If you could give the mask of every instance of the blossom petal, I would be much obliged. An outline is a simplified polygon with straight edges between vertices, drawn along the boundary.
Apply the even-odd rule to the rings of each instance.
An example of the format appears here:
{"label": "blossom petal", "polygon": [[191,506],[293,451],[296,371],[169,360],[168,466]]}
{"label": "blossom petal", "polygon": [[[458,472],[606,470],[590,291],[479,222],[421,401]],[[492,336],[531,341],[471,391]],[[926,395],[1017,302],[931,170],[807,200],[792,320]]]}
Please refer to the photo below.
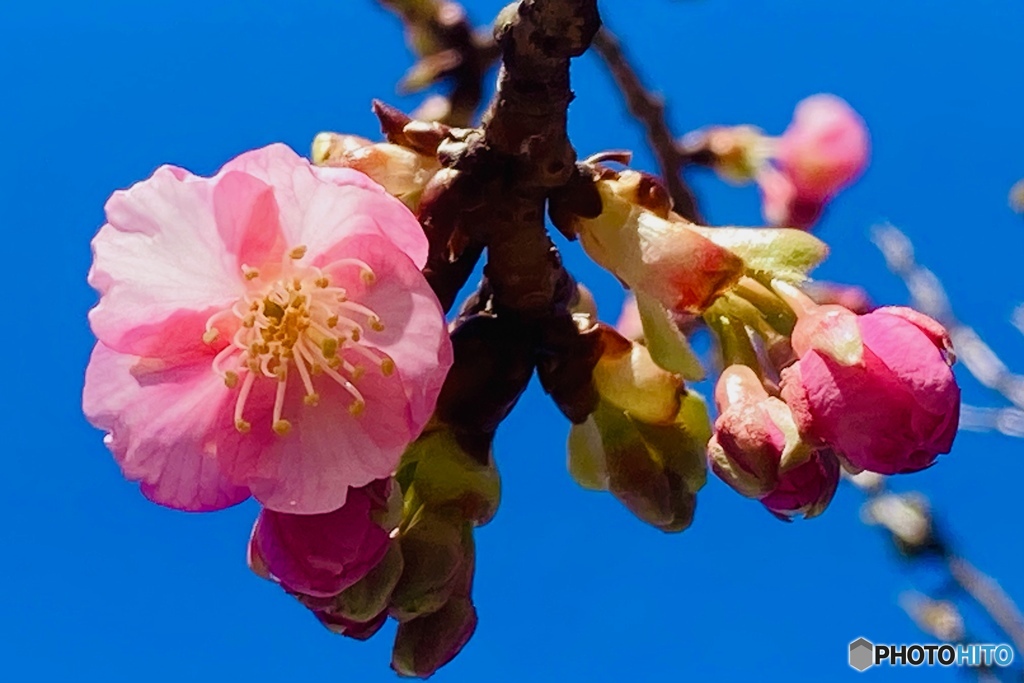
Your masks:
{"label": "blossom petal", "polygon": [[138,355],[177,355],[201,343],[202,330],[193,338],[179,337],[186,348],[174,344],[154,345],[152,337],[164,329],[163,323],[181,317],[190,318],[189,312],[207,311],[228,306],[238,294],[241,281],[228,258],[217,227],[212,206],[212,184],[181,169],[166,166],[157,170],[149,180],[137,184],[127,190],[115,192],[106,205],[108,223],[103,226],[93,241],[94,263],[88,281],[101,295],[100,302],[89,314],[91,326],[99,341],[116,351]]}
{"label": "blossom petal", "polygon": [[386,240],[373,236],[360,236],[339,243],[336,253],[364,261],[375,273],[374,282],[367,284],[355,269],[339,264],[326,267],[326,271],[349,292],[349,296],[377,313],[384,325],[382,332],[367,328],[364,342],[378,349],[391,358],[406,388],[411,407],[414,432],[418,433],[433,412],[442,385],[454,359],[443,311],[435,295],[414,263]]}
{"label": "blossom petal", "polygon": [[184,366],[167,366],[116,352],[99,342],[94,349],[86,374],[83,402],[86,417],[96,426],[109,432],[106,442],[128,479],[140,480],[143,494],[161,505],[188,511],[208,511],[228,507],[247,499],[250,491],[227,480],[218,464],[217,454],[221,446],[228,393],[219,377],[210,370],[208,360]]}
{"label": "blossom petal", "polygon": [[281,215],[281,224],[290,246],[305,245],[312,257],[323,256],[313,264],[321,265],[336,259],[331,253],[334,246],[347,237],[362,234],[381,235],[392,241],[421,268],[425,263],[428,248],[426,238],[417,220],[405,206],[367,176],[351,169],[315,167],[285,145],[275,144],[239,156],[227,164],[220,172],[240,171],[253,176],[274,187]]}
{"label": "blossom petal", "polygon": [[[354,385],[364,398],[366,407],[358,417],[349,412],[354,399],[341,385],[324,376],[318,377],[316,386],[320,399],[317,406],[305,405],[303,384],[292,378],[287,383],[283,415],[292,425],[288,435],[279,436],[272,431],[272,409],[277,382],[257,380],[246,405],[245,418],[251,425],[251,431],[243,436],[243,447],[233,451],[225,449],[219,460],[224,470],[234,481],[247,484],[258,501],[271,510],[295,514],[319,514],[333,511],[345,504],[349,490],[392,475],[406,447],[416,436],[404,387],[398,375],[384,376],[379,369],[371,367]],[[362,356],[348,349],[340,354],[349,362],[367,364]]]}
{"label": "blossom petal", "polygon": [[257,178],[238,171],[230,171],[220,175],[213,192],[213,207],[217,226],[223,242],[229,253],[235,256],[235,265],[239,274],[242,266],[259,267],[265,264],[279,262],[284,254],[285,243],[279,220],[279,211],[273,188]]}

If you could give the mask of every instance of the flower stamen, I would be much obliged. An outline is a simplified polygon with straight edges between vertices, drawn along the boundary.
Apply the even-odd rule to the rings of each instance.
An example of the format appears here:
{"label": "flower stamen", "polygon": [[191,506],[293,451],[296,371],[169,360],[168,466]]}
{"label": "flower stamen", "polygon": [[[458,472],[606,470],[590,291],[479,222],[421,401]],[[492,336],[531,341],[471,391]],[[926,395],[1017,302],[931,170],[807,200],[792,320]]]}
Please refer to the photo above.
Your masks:
{"label": "flower stamen", "polygon": [[[203,339],[210,345],[221,336],[223,329],[236,329],[229,344],[214,357],[211,367],[229,389],[238,389],[233,416],[235,427],[240,433],[248,433],[253,426],[244,418],[245,408],[257,379],[266,378],[276,381],[270,427],[282,438],[291,432],[292,423],[284,416],[288,382],[292,364],[303,386],[305,406],[315,407],[322,401],[314,382],[316,376],[327,375],[353,399],[347,409],[355,417],[366,411],[365,396],[355,384],[365,375],[366,367],[341,355],[349,350],[377,367],[385,377],[396,372],[393,359],[362,343],[366,327],[377,332],[385,329],[382,320],[371,308],[349,300],[346,288],[332,285],[330,277],[316,267],[287,263],[305,258],[307,248],[299,245],[288,252],[281,278],[247,294],[227,308],[209,317]],[[372,283],[376,277],[371,268],[360,259],[343,259],[332,264],[358,268],[365,283]],[[242,265],[242,274],[249,282],[260,277],[258,269]],[[235,325],[218,324],[223,317],[234,317]]]}

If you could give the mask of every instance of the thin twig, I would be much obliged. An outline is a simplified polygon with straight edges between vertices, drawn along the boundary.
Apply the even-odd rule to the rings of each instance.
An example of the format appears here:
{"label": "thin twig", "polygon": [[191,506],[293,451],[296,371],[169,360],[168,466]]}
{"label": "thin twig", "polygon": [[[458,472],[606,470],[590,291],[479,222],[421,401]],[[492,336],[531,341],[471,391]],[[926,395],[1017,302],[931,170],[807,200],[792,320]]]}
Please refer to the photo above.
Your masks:
{"label": "thin twig", "polygon": [[694,195],[681,176],[684,159],[668,124],[664,98],[647,90],[636,71],[631,65],[615,35],[606,29],[602,29],[593,40],[593,47],[606,63],[613,78],[622,92],[629,112],[642,124],[646,132],[650,148],[657,159],[661,175],[667,184],[676,212],[692,221],[701,222]]}
{"label": "thin twig", "polygon": [[[887,476],[866,472],[846,477],[865,497],[861,519],[867,524],[884,527],[889,533],[890,539],[905,561],[911,564],[928,562],[941,558],[943,568],[956,592],[952,595],[913,594],[901,599],[901,605],[923,630],[943,640],[960,643],[976,642],[965,630],[957,600],[971,599],[1014,644],[1018,652],[1024,652],[1024,619],[1016,605],[994,579],[980,571],[955,551],[952,541],[935,524],[927,497],[919,493],[902,494],[891,492],[887,486]],[[981,670],[976,670],[979,679],[986,673]]]}
{"label": "thin twig", "polygon": [[948,562],[951,574],[959,586],[981,605],[1001,630],[1011,638],[1018,652],[1024,652],[1024,619],[1019,610],[1010,598],[994,579],[975,568],[970,562],[961,557],[951,557]]}

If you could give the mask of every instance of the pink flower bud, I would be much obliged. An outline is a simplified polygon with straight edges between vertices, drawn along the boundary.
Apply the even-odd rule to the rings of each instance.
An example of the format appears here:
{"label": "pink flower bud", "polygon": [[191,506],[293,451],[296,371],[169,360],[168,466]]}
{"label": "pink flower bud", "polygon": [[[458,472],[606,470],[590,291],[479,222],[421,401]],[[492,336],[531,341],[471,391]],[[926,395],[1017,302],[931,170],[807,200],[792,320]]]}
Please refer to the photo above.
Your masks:
{"label": "pink flower bud", "polygon": [[715,432],[708,444],[708,456],[713,471],[724,481],[743,495],[753,498],[763,498],[775,491],[787,472],[802,465],[811,455],[810,449],[801,439],[789,407],[779,399],[769,395],[752,369],[742,365],[732,365],[723,372],[716,386],[715,397],[720,414],[715,423]]}
{"label": "pink flower bud", "polygon": [[757,174],[756,178],[762,194],[762,212],[766,221],[772,226],[784,226],[802,229],[809,229],[817,222],[824,208],[825,199],[810,199],[799,195],[793,183],[787,176],[770,166],[764,166]]}
{"label": "pink flower bud", "polygon": [[[905,307],[887,307],[853,318],[851,314],[801,316],[792,337],[800,360],[782,372],[782,396],[792,409],[802,433],[832,446],[857,468],[885,474],[912,472],[929,467],[938,455],[950,451],[959,421],[960,391],[950,367],[952,361],[950,340],[944,328],[935,320]],[[814,337],[833,340],[831,345],[849,349],[855,345],[849,334],[851,318],[859,334],[861,350],[859,362],[851,362],[853,354],[838,358],[828,351],[829,344],[816,343]],[[828,330],[830,321],[844,329],[835,335]]]}
{"label": "pink flower bud", "polygon": [[824,202],[862,173],[866,165],[869,152],[868,134],[863,119],[843,100],[833,95],[820,94],[809,97],[798,104],[791,124],[779,139],[775,159],[780,169],[794,186],[796,196],[806,201]]}
{"label": "pink flower bud", "polygon": [[781,519],[788,520],[797,515],[810,518],[821,514],[831,501],[837,488],[840,474],[839,462],[835,455],[826,448],[814,452],[808,461],[781,475],[775,488],[760,501],[767,509]]}
{"label": "pink flower bud", "polygon": [[388,549],[389,533],[375,522],[374,515],[386,507],[387,491],[391,484],[391,480],[379,480],[365,487],[350,490],[344,506],[330,513],[311,515],[294,515],[265,509],[261,511],[252,532],[249,555],[251,565],[256,573],[273,577],[289,592],[316,597],[334,597],[364,577],[381,561]]}

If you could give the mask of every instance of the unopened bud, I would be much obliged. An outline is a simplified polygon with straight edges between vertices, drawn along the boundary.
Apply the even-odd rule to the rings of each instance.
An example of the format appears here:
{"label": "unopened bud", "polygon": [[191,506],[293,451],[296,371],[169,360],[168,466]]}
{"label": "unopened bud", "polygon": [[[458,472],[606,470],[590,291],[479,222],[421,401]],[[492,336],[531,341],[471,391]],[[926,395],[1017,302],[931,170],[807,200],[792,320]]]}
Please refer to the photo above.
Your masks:
{"label": "unopened bud", "polygon": [[499,476],[490,453],[486,463],[481,462],[465,451],[450,429],[442,428],[424,434],[411,445],[403,456],[402,467],[413,468],[413,481],[416,492],[422,502],[434,507],[453,506],[459,510],[462,517],[483,525],[492,518],[500,502],[501,486]]}
{"label": "unopened bud", "polygon": [[392,143],[378,143],[352,148],[346,136],[322,132],[314,142],[314,161],[323,166],[352,168],[363,173],[384,187],[387,192],[399,199],[413,210],[417,207],[421,195],[428,182],[441,167],[435,158]]}
{"label": "unopened bud", "polygon": [[771,150],[771,142],[760,129],[747,125],[726,127],[713,127],[696,134],[701,138],[688,140],[686,144],[692,147],[698,147],[709,155],[712,168],[725,180],[739,184],[752,181],[759,170],[767,161]]}
{"label": "unopened bud", "polygon": [[312,146],[312,160],[314,164],[331,166],[333,161],[343,158],[350,153],[373,144],[371,140],[359,136],[329,132],[322,132],[315,137]]}
{"label": "unopened bud", "polygon": [[333,614],[358,623],[369,622],[387,610],[392,593],[403,572],[404,564],[398,540],[393,540],[384,558],[362,579],[345,590],[335,598],[331,610]]}
{"label": "unopened bud", "polygon": [[467,597],[454,597],[436,612],[399,624],[392,657],[392,668],[401,676],[427,678],[454,658],[471,638],[477,625],[477,613],[471,599]]}
{"label": "unopened bud", "polygon": [[569,439],[570,472],[587,488],[607,488],[640,519],[666,532],[682,531],[691,523],[696,501],[695,493],[703,485],[705,476],[704,449],[709,433],[706,410],[699,398],[691,394],[684,399],[676,421],[670,425],[652,425],[639,422],[612,404],[603,401],[585,424],[574,426]]}
{"label": "unopened bud", "polygon": [[731,286],[743,272],[743,261],[729,250],[719,247],[683,222],[668,220],[668,205],[661,200],[661,194],[650,189],[657,186],[644,180],[645,176],[629,170],[616,176],[594,180],[602,201],[602,211],[595,219],[577,215],[571,226],[588,255],[600,265],[609,270],[636,292],[650,295],[668,309],[677,312],[700,313],[720,294]]}
{"label": "unopened bud", "polygon": [[668,424],[674,421],[679,411],[680,397],[684,390],[682,378],[661,368],[653,361],[647,348],[639,343],[628,341],[609,328],[604,327],[603,353],[593,370],[593,380],[598,393],[607,401],[619,407],[641,422],[656,424]]}
{"label": "unopened bud", "polygon": [[452,515],[445,515],[421,506],[401,534],[400,539],[404,568],[401,577],[392,594],[390,614],[402,621],[436,611],[443,606],[451,595],[459,578],[472,538],[468,523]]}

